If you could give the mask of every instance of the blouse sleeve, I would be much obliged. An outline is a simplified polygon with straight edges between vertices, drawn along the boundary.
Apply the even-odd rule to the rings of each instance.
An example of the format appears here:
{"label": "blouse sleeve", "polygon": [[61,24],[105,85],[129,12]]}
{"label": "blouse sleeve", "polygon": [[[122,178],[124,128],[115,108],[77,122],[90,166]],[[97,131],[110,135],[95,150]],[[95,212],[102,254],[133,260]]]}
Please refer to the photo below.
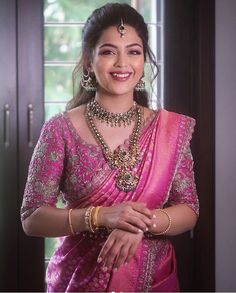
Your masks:
{"label": "blouse sleeve", "polygon": [[168,205],[185,204],[192,208],[197,215],[199,214],[199,203],[196,188],[194,176],[193,165],[193,159],[189,143],[188,143],[183,152],[174,177],[172,184],[168,201]]}
{"label": "blouse sleeve", "polygon": [[22,220],[26,219],[29,216],[38,208],[43,205],[50,206],[55,206],[57,202],[60,191],[60,180],[63,172],[64,150],[64,142],[62,134],[62,129],[58,120],[54,117],[44,124],[38,141],[33,153],[29,167],[28,176],[25,188],[21,210],[21,216]]}

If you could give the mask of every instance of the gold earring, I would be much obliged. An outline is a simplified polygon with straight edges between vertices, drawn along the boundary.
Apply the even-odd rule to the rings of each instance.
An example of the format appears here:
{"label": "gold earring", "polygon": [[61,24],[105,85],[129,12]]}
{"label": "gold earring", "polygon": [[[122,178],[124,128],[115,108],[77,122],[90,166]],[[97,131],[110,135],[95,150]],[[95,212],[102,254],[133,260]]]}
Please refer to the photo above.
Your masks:
{"label": "gold earring", "polygon": [[96,81],[96,77],[94,81],[90,75],[90,70],[87,70],[88,73],[87,74],[83,71],[82,77],[81,80],[81,86],[87,91],[96,91],[96,86],[97,82]]}
{"label": "gold earring", "polygon": [[143,76],[136,85],[134,89],[136,91],[145,91],[145,83],[143,79]]}

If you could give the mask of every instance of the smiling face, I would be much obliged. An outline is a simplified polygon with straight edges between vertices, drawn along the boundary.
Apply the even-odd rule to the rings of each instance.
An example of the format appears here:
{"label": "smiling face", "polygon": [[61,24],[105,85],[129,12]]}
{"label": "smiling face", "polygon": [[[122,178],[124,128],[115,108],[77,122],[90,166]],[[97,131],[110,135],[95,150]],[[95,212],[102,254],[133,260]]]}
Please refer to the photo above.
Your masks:
{"label": "smiling face", "polygon": [[134,88],[142,76],[144,71],[144,54],[142,41],[133,27],[125,24],[126,33],[123,38],[121,38],[116,26],[111,26],[104,31],[97,43],[93,53],[91,68],[95,75],[98,83],[97,92],[103,95],[116,95],[123,96],[125,95],[133,97],[133,92]]}

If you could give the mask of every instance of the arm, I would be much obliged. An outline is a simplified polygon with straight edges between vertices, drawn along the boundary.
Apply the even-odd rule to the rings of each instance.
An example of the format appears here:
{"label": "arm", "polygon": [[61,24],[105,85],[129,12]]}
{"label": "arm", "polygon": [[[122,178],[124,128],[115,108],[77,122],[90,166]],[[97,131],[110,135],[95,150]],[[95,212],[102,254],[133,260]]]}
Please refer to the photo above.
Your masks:
{"label": "arm", "polygon": [[[99,220],[101,226],[108,227],[113,229],[117,228],[140,234],[140,232],[145,231],[149,224],[150,226],[152,214],[150,210],[145,207],[142,203],[137,203],[127,202],[114,206],[101,208]],[[54,237],[58,237],[72,234],[69,223],[68,210],[47,206],[42,206],[38,208],[28,217],[22,222],[25,233],[31,236]],[[85,216],[86,208],[81,209],[73,209],[71,217],[73,228],[77,233],[84,231],[88,231],[88,228],[85,223]]]}
{"label": "arm", "polygon": [[[171,236],[180,234],[192,229],[193,229],[197,221],[199,213],[199,204],[196,189],[194,177],[193,166],[193,160],[189,144],[188,144],[184,151],[181,159],[178,166],[177,171],[174,178],[168,201],[164,210],[167,212],[171,219],[171,226],[166,234]],[[150,232],[153,233],[159,233],[165,230],[168,226],[169,220],[166,214],[158,210],[154,210],[156,217],[153,221],[156,227],[151,227]]]}

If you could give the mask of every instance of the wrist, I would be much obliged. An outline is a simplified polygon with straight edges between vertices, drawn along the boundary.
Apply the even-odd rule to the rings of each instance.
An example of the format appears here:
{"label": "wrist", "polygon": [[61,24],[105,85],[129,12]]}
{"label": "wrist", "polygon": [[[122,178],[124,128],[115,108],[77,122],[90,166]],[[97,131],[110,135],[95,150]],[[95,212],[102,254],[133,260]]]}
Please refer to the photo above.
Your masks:
{"label": "wrist", "polygon": [[150,233],[157,235],[164,235],[170,230],[172,222],[171,218],[169,214],[169,213],[162,209],[156,209],[154,212],[155,218],[154,216],[153,224],[149,230]]}
{"label": "wrist", "polygon": [[106,213],[107,207],[100,207],[99,212],[97,216],[98,221],[98,225],[101,227],[107,227]]}

